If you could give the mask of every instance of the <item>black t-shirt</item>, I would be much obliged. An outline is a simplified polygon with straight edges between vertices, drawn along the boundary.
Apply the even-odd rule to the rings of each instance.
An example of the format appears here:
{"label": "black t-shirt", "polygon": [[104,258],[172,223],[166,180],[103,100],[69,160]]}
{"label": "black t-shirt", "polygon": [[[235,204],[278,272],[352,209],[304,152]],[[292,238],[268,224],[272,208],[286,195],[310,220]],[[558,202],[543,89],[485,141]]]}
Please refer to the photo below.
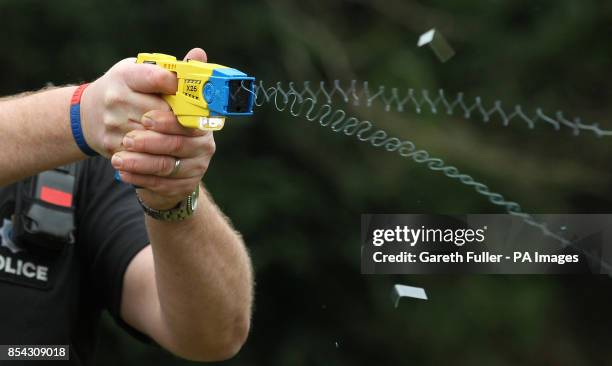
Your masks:
{"label": "black t-shirt", "polygon": [[[76,224],[75,243],[67,245],[60,253],[53,255],[43,255],[34,250],[17,246],[9,240],[11,227],[10,212],[0,218],[0,337],[0,345],[70,345],[70,364],[87,365],[92,363],[100,312],[106,308],[122,326],[129,328],[120,320],[120,306],[123,276],[132,258],[149,243],[142,211],[135,197],[134,189],[129,185],[116,182],[113,178],[114,172],[108,160],[98,157],[80,163],[75,200],[76,204]],[[14,186],[0,188],[0,199],[14,195]],[[28,365],[32,365],[32,361],[24,361]]]}

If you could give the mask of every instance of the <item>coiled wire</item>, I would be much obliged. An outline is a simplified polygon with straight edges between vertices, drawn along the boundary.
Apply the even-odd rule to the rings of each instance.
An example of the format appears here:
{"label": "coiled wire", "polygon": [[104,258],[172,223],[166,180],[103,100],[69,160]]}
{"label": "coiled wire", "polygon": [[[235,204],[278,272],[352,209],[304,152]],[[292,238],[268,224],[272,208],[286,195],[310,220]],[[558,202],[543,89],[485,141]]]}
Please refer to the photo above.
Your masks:
{"label": "coiled wire", "polygon": [[[433,171],[440,172],[449,178],[457,180],[463,184],[472,188],[478,193],[486,197],[490,203],[503,208],[509,214],[521,218],[523,222],[540,230],[542,234],[556,240],[562,247],[571,246],[589,259],[598,261],[612,275],[612,267],[599,258],[595,258],[592,254],[572,245],[569,240],[549,229],[546,223],[540,222],[532,215],[523,211],[519,203],[508,200],[500,193],[492,192],[487,185],[476,180],[472,176],[460,172],[457,167],[448,165],[440,158],[432,157],[426,150],[418,149],[412,141],[389,136],[386,131],[376,128],[373,123],[367,120],[361,120],[353,116],[348,116],[344,110],[332,108],[331,103],[317,104],[317,94],[304,96],[304,92],[300,93],[295,90],[292,82],[286,91],[281,82],[277,82],[275,86],[266,87],[260,80],[253,90],[242,85],[242,87],[254,96],[254,104],[259,107],[269,103],[279,112],[289,112],[292,116],[297,118],[301,117],[311,122],[315,122],[324,127],[329,127],[333,132],[356,137],[359,141],[367,143],[376,148],[380,148],[390,152],[399,154],[403,158],[407,158],[419,164],[423,164]],[[333,94],[326,94],[327,101],[331,100]]]}
{"label": "coiled wire", "polygon": [[[417,114],[427,109],[434,114],[443,109],[448,115],[452,115],[459,111],[464,119],[479,117],[485,124],[495,118],[499,118],[504,126],[509,126],[510,122],[514,120],[523,122],[531,129],[535,128],[537,123],[546,123],[558,131],[563,127],[571,129],[574,135],[579,135],[581,131],[593,132],[597,137],[612,137],[612,130],[602,129],[598,123],[584,124],[579,116],[571,120],[567,119],[562,111],[556,111],[554,115],[545,114],[542,108],[536,108],[535,113],[531,116],[524,112],[521,105],[516,105],[510,109],[503,109],[501,100],[496,100],[492,106],[487,107],[481,97],[477,96],[471,102],[467,100],[462,92],[456,93],[454,97],[448,97],[443,89],[431,94],[427,89],[417,90],[410,88],[403,92],[396,88],[387,88],[386,86],[370,87],[368,81],[359,82],[355,80],[351,80],[348,86],[343,86],[338,79],[329,85],[322,81],[313,85],[310,81],[304,81],[301,86],[289,81],[286,93],[298,95],[300,100],[311,99],[317,104],[321,99],[324,104],[332,104],[335,99],[347,103],[351,103],[356,106],[363,105],[369,107],[376,101],[380,101],[384,106],[385,111],[393,111],[402,112],[411,106]],[[257,88],[262,90],[265,96],[265,89],[261,80]]]}

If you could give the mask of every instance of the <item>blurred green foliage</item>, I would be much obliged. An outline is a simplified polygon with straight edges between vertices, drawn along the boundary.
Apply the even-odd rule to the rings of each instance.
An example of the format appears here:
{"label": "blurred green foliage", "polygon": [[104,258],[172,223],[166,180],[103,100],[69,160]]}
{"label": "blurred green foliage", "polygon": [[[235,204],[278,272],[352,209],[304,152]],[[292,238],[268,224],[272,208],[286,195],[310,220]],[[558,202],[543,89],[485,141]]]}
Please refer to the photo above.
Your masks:
{"label": "blurred green foliage", "polygon": [[[230,365],[438,365],[452,362],[457,365],[577,365],[610,364],[608,309],[612,295],[606,278],[515,276],[361,276],[359,270],[359,225],[361,212],[408,212],[474,213],[499,211],[470,189],[412,163],[263,106],[252,119],[232,119],[216,137],[218,149],[204,182],[246,240],[257,272],[256,304],[250,340]],[[507,106],[521,104],[528,110],[563,111],[612,129],[609,80],[612,49],[610,38],[612,8],[609,2],[564,0],[412,1],[388,0],[318,1],[160,1],[0,0],[2,45],[0,95],[41,88],[48,82],[58,85],[94,79],[120,59],[142,52],[161,52],[182,56],[190,47],[204,47],[211,61],[235,67],[266,82],[314,80],[368,80],[374,85],[463,91],[468,97],[480,96],[490,104],[499,99]],[[467,121],[454,116],[351,109],[352,113],[363,116],[476,177],[532,212],[608,212],[612,206],[611,140],[586,135],[576,137],[541,126],[532,131],[517,123],[505,128],[500,122]],[[138,343],[105,318],[98,357],[100,365],[187,365],[154,346]],[[456,51],[455,57],[442,65],[427,48],[416,48],[417,36],[433,27],[442,32]],[[392,284],[397,282],[426,287],[430,301],[405,301],[395,310],[389,297]]]}

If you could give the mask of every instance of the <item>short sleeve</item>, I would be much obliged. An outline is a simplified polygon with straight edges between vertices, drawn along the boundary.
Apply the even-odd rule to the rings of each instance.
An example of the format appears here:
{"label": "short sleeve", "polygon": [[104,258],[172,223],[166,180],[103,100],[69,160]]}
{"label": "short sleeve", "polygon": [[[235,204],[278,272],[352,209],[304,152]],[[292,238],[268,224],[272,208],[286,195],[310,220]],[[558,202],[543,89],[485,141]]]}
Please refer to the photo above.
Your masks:
{"label": "short sleeve", "polygon": [[[102,307],[106,308],[120,325],[127,326],[120,317],[120,309],[124,274],[129,264],[136,254],[149,244],[142,208],[137,201],[135,191],[131,185],[118,182],[114,180],[114,171],[108,160],[97,156],[82,163],[79,175],[77,197],[77,228],[76,241],[85,264],[90,288]],[[129,333],[135,333],[128,327]]]}

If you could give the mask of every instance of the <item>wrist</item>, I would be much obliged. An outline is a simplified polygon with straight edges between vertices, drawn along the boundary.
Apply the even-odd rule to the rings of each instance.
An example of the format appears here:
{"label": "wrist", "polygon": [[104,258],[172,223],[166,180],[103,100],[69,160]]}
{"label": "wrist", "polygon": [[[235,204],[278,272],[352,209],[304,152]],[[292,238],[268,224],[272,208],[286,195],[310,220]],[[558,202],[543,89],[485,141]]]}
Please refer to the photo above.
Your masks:
{"label": "wrist", "polygon": [[83,134],[85,139],[95,151],[100,152],[100,144],[96,143],[101,139],[96,138],[99,133],[95,129],[95,120],[94,116],[95,108],[94,102],[92,99],[95,92],[96,82],[92,82],[83,92],[81,99],[81,111],[82,121],[81,119]]}
{"label": "wrist", "polygon": [[70,126],[73,138],[78,147],[84,155],[93,156],[98,155],[96,151],[92,149],[88,143],[91,139],[88,135],[86,130],[83,115],[85,114],[83,108],[83,99],[84,95],[87,91],[89,84],[85,83],[73,89],[72,96],[70,102]]}
{"label": "wrist", "polygon": [[[194,215],[198,204],[198,197],[200,192],[199,185],[188,195],[177,202],[176,199],[167,198],[159,199],[155,199],[153,203],[147,203],[142,199],[141,194],[146,197],[147,193],[146,190],[141,190],[140,194],[137,195],[138,200],[145,214],[159,221],[182,221]],[[149,197],[148,202],[153,200]],[[176,202],[175,205],[171,202]]]}
{"label": "wrist", "polygon": [[164,195],[159,194],[148,189],[142,188],[136,189],[137,194],[141,202],[151,208],[158,210],[166,210],[171,209],[175,207],[183,201],[192,193],[197,191],[199,197],[200,189],[200,184],[198,184],[193,191],[187,194],[170,196]]}
{"label": "wrist", "polygon": [[141,202],[147,206],[154,209],[159,210],[166,210],[171,209],[177,206],[185,197],[171,197],[160,195],[156,193],[146,189],[137,189],[137,194]]}

